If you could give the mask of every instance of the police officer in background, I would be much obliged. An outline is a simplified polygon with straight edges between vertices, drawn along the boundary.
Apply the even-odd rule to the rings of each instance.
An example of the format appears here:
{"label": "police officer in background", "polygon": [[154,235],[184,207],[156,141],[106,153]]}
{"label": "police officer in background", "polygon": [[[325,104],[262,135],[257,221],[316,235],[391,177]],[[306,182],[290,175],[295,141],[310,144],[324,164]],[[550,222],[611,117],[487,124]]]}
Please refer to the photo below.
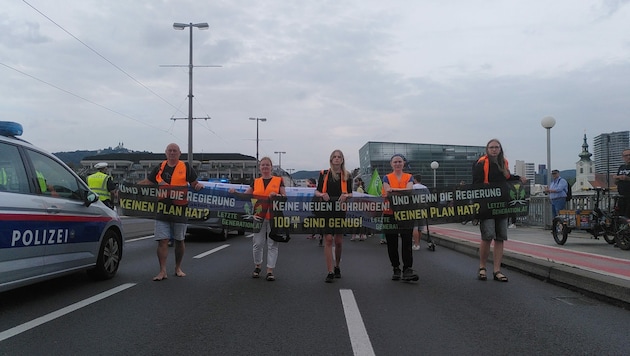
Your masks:
{"label": "police officer in background", "polygon": [[98,162],[94,167],[98,170],[93,174],[87,177],[87,181],[89,188],[93,191],[98,194],[99,198],[104,204],[113,209],[114,209],[114,206],[112,198],[116,193],[117,185],[113,182],[113,178],[109,175],[106,172],[109,163],[103,162]]}

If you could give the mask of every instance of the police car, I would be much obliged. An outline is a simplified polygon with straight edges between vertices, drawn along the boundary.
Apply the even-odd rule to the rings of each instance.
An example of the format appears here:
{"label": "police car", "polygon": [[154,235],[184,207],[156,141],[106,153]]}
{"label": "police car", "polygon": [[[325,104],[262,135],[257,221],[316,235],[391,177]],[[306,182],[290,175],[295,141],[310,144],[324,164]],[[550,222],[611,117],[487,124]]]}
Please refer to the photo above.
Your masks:
{"label": "police car", "polygon": [[122,256],[124,239],[121,221],[116,212],[104,205],[99,199],[75,173],[56,157],[19,138],[22,133],[22,125],[12,122],[0,121],[0,292],[80,270],[87,270],[89,275],[95,279],[110,279],[117,273]]}

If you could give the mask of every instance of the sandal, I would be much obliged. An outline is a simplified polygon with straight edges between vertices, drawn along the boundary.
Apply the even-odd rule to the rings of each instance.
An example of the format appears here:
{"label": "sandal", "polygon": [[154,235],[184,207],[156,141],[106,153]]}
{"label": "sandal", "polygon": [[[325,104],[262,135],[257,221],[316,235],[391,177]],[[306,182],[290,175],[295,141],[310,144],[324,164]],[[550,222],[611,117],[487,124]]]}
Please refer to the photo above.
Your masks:
{"label": "sandal", "polygon": [[256,267],[252,274],[252,278],[259,278],[261,270],[260,268]]}
{"label": "sandal", "polygon": [[493,273],[494,279],[496,281],[504,282],[508,282],[508,278],[500,271],[497,271]]}
{"label": "sandal", "polygon": [[268,272],[266,278],[267,281],[275,281],[275,276],[272,274],[274,273]]}
{"label": "sandal", "polygon": [[[486,281],[487,279],[486,268],[484,267],[480,267],[478,271],[478,280]],[[496,276],[495,277],[496,279]]]}

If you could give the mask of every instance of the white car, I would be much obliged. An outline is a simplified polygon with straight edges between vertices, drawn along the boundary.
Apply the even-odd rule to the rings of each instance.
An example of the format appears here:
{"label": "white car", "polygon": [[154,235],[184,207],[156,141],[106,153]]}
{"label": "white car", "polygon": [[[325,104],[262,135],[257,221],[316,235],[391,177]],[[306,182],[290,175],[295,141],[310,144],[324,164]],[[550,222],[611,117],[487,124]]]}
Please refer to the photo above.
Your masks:
{"label": "white car", "polygon": [[56,157],[17,137],[22,134],[22,127],[19,123],[0,121],[0,292],[84,269],[95,279],[111,279],[117,272],[122,256],[124,240],[121,221],[117,213],[103,204],[95,193],[91,191],[82,179]]}

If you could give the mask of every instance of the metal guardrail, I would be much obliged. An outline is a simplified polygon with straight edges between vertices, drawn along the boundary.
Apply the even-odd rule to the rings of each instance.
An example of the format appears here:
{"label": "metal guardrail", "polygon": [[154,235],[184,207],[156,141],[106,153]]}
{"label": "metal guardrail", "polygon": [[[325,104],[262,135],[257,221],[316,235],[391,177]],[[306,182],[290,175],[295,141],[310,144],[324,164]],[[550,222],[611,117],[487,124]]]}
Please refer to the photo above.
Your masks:
{"label": "metal guardrail", "polygon": [[[523,224],[533,226],[539,226],[547,229],[551,229],[552,219],[551,205],[548,196],[534,196],[530,198],[529,207],[529,212],[528,216],[521,217],[517,220]],[[588,195],[577,195],[574,193],[572,200],[567,202],[566,209],[571,210],[588,210],[593,208],[596,195],[589,192]],[[617,193],[605,194],[600,203],[600,208],[610,211],[612,203],[612,197]]]}

